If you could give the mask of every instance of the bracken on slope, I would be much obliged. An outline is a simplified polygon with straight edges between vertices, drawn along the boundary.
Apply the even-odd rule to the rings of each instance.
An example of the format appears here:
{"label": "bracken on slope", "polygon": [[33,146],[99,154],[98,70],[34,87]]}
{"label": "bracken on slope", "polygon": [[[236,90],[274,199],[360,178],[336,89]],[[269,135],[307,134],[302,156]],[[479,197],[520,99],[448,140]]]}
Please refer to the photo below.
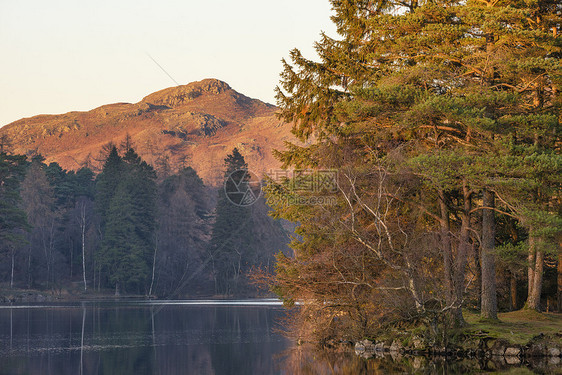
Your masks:
{"label": "bracken on slope", "polygon": [[28,154],[39,153],[45,157],[47,162],[57,161],[63,168],[75,170],[83,166],[99,167],[100,151],[104,145],[111,142],[119,146],[129,134],[137,153],[154,166],[167,162],[173,171],[185,166],[192,166],[207,184],[214,185],[223,179],[223,159],[236,146],[244,156],[250,169],[260,174],[280,166],[271,154],[271,149],[282,149],[285,140],[295,141],[290,132],[291,126],[277,119],[275,106],[245,96],[237,92],[224,82],[214,79],[206,79],[201,81],[162,90],[149,95],[136,104],[120,103],[105,105],[87,112],[71,112],[59,115],[41,115],[19,120],[0,128],[0,136],[6,135],[13,153]]}

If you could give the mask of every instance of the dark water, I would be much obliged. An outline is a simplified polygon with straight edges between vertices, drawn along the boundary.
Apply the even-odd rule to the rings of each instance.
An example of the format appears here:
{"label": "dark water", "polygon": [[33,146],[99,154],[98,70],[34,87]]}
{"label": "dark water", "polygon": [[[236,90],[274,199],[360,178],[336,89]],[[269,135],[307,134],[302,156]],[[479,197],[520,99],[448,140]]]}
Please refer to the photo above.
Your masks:
{"label": "dark water", "polygon": [[272,301],[240,301],[224,304],[213,302],[98,302],[0,307],[0,374],[269,374],[282,373],[279,366],[278,354],[289,348],[291,342],[275,332],[276,321],[284,314],[283,308]]}
{"label": "dark water", "polygon": [[286,313],[277,301],[261,300],[257,301],[177,301],[93,302],[14,306],[0,306],[0,374],[139,374],[343,374],[462,374],[485,373],[528,374],[562,374],[562,367],[551,359],[542,359],[535,363],[507,363],[503,360],[458,360],[418,357],[388,356],[366,360],[349,351],[327,351],[305,346],[297,346],[277,332],[279,321]]}

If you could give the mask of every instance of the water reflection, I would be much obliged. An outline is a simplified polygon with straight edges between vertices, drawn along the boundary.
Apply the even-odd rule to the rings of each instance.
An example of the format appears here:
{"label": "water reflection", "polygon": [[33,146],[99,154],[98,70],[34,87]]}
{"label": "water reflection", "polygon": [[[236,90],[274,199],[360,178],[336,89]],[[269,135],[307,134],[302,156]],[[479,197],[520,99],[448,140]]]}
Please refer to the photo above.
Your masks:
{"label": "water reflection", "polygon": [[495,357],[491,359],[456,359],[440,357],[407,356],[384,354],[375,358],[365,359],[358,356],[348,350],[319,350],[313,347],[305,345],[291,348],[286,351],[283,367],[287,374],[302,375],[330,374],[345,375],[380,374],[433,374],[437,375],[472,374],[492,373],[497,374],[562,374],[562,368],[559,358],[538,358],[525,360],[521,363],[507,363],[504,357]]}
{"label": "water reflection", "polygon": [[290,347],[290,342],[273,331],[274,322],[283,314],[282,308],[266,302],[261,304],[205,304],[119,303],[104,302],[23,308],[0,308],[0,374],[187,374],[263,374],[282,373],[274,356]]}
{"label": "water reflection", "polygon": [[396,356],[387,356],[365,360],[349,350],[322,351],[310,346],[296,346],[277,333],[275,329],[284,312],[277,301],[235,301],[215,303],[208,301],[197,303],[190,301],[142,301],[138,302],[98,302],[52,305],[4,306],[0,307],[0,374],[247,374],[342,374],[435,374],[498,373],[562,373],[559,358],[544,359],[518,364],[499,359],[486,361]]}

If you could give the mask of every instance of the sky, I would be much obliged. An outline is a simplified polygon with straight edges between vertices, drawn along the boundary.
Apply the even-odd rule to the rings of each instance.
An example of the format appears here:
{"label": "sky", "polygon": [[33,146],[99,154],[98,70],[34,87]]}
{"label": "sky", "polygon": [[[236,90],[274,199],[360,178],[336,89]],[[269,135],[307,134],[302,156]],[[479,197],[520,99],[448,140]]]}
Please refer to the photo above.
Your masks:
{"label": "sky", "polygon": [[322,31],[336,37],[335,26],[330,22],[331,8],[329,0],[196,0],[101,0],[91,1],[69,0],[0,0],[0,127],[21,118],[42,114],[58,114],[75,110],[86,111],[105,104],[120,102],[137,102],[150,93],[178,84],[185,84],[207,78],[216,78],[227,82],[233,89],[250,97],[274,104],[274,88],[278,83],[282,57],[287,58],[290,49],[299,48],[306,57],[315,57],[313,45]]}

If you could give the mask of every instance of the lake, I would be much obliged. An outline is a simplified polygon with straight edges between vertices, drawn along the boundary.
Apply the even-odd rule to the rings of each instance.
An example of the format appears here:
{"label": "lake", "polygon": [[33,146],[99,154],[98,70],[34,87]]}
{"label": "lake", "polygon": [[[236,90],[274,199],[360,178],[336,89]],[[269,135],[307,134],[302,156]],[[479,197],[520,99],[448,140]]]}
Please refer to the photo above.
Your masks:
{"label": "lake", "polygon": [[270,374],[283,373],[279,366],[279,355],[291,346],[291,342],[276,332],[276,322],[285,314],[280,302],[273,300],[247,301],[148,301],[126,302],[86,302],[51,304],[28,304],[20,306],[0,306],[0,374]]}
{"label": "lake", "polygon": [[240,300],[235,301],[96,301],[0,306],[0,374],[51,374],[55,375],[76,374],[202,374],[343,374],[400,374],[417,373],[432,374],[499,373],[517,371],[524,373],[562,373],[560,363],[551,363],[552,359],[539,359],[531,363],[510,364],[501,358],[491,361],[417,357],[387,355],[366,360],[349,351],[327,351],[305,346],[297,346],[278,332],[280,321],[286,313],[278,300]]}

